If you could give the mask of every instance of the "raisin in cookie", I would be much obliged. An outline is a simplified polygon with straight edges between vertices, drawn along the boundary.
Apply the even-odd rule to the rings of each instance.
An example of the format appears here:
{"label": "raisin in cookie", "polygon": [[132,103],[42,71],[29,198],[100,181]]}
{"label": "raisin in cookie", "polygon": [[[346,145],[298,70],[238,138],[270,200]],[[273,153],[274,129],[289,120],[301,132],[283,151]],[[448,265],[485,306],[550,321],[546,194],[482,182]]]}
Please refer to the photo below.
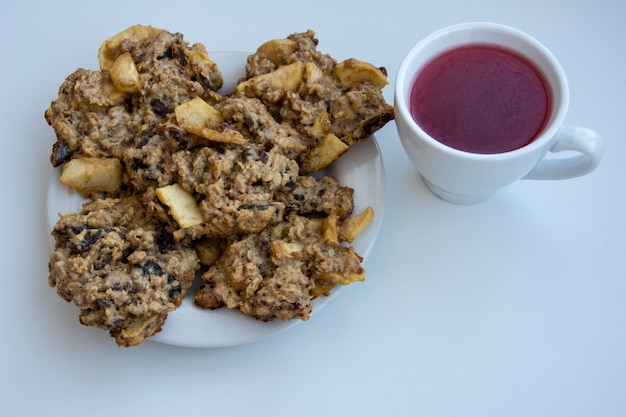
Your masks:
{"label": "raisin in cookie", "polygon": [[288,184],[276,192],[274,196],[275,201],[285,204],[287,210],[295,212],[301,215],[325,216],[333,213],[343,220],[347,218],[354,211],[353,189],[347,186],[343,186],[334,178],[330,176],[323,176],[319,178],[303,175],[298,177],[296,181]]}
{"label": "raisin in cookie", "polygon": [[71,213],[63,215],[52,231],[56,244],[49,261],[49,285],[56,286],[58,295],[67,301],[73,301],[80,309],[79,317],[82,324],[108,330],[119,346],[134,346],[161,330],[168,313],[178,307],[190,288],[199,264],[195,251],[184,244],[173,240],[171,235],[161,224],[151,217],[137,196],[123,199],[104,199],[86,203],[80,213]]}

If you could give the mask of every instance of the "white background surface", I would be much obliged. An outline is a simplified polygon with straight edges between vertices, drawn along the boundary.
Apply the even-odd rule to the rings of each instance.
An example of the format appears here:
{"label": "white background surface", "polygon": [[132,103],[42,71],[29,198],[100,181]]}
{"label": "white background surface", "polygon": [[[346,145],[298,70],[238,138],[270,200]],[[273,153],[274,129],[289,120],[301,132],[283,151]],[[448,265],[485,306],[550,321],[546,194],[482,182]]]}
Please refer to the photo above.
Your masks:
{"label": "white background surface", "polygon": [[[208,2],[151,2],[5,2],[0,13],[0,79],[3,85],[0,106],[2,225],[0,328],[0,416],[80,415],[353,416],[626,416],[626,86],[626,4],[622,1],[408,1]],[[78,325],[76,307],[61,300],[47,284],[48,243],[44,204],[53,133],[42,116],[64,78],[78,67],[97,68],[97,50],[102,40],[138,22],[184,33],[187,41],[204,43],[208,50],[254,50],[261,42],[311,28],[317,32],[320,50],[340,59],[356,57],[387,68],[392,82],[404,54],[421,38],[442,26],[472,20],[487,20],[514,26],[536,37],[556,54],[568,77],[572,96],[568,122],[596,129],[607,139],[607,153],[599,168],[587,177],[559,182],[518,182],[477,206],[453,206],[430,195],[403,152],[392,122],[377,134],[387,169],[387,199],[383,229],[366,263],[367,281],[347,287],[310,321],[261,342],[223,349],[186,349],[150,342],[131,349],[117,348],[107,333]],[[384,90],[389,103],[393,98],[393,83]]]}

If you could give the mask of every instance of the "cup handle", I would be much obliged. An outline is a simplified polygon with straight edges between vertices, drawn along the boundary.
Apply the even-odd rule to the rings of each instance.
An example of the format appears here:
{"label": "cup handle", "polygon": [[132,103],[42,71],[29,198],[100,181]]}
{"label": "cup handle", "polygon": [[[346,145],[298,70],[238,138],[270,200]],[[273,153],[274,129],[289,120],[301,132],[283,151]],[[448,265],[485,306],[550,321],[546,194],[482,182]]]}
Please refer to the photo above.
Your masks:
{"label": "cup handle", "polygon": [[550,152],[573,151],[581,154],[562,158],[556,158],[552,159],[544,157],[523,179],[544,180],[553,180],[566,179],[581,176],[587,174],[595,169],[601,160],[604,153],[604,141],[602,137],[592,130],[586,128],[566,125],[562,129],[557,140],[550,149]]}

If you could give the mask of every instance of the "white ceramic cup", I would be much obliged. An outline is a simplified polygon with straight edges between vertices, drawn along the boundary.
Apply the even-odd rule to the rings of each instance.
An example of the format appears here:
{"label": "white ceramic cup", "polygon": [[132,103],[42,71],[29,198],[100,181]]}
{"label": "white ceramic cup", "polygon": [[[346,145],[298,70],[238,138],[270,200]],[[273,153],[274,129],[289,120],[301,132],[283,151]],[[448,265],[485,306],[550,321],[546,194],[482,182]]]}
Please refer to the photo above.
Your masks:
{"label": "white ceramic cup", "polygon": [[[559,63],[545,47],[532,37],[518,30],[494,23],[475,22],[455,25],[437,31],[423,39],[408,52],[397,73],[394,98],[396,126],[405,151],[429,187],[436,195],[449,202],[459,204],[470,204],[478,202],[488,197],[498,190],[520,179],[543,179],[548,180],[565,179],[584,175],[595,169],[602,157],[604,150],[603,138],[592,130],[564,124],[569,102],[569,92],[566,77]],[[470,153],[446,146],[430,136],[414,121],[410,109],[410,93],[414,79],[424,65],[443,52],[461,46],[473,44],[497,45],[516,52],[531,61],[541,72],[547,82],[551,94],[548,120],[544,127],[532,142],[516,150],[493,154]],[[546,158],[547,152],[569,151],[566,157]]]}

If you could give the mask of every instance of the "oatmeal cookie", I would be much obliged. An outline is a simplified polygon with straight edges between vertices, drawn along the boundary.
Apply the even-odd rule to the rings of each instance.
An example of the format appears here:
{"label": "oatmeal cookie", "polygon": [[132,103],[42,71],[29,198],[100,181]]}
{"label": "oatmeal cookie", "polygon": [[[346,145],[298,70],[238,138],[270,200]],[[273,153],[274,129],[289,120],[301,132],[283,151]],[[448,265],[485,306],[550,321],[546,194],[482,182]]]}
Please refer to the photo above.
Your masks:
{"label": "oatmeal cookie", "polygon": [[67,301],[73,301],[80,309],[79,317],[82,324],[108,330],[119,346],[134,346],[161,330],[168,314],[180,304],[190,288],[199,264],[195,251],[182,243],[176,242],[162,224],[151,217],[137,196],[123,199],[103,199],[84,204],[82,212],[65,214],[54,227],[53,234],[56,244],[49,261],[49,284],[57,289],[58,295]]}
{"label": "oatmeal cookie", "polygon": [[166,120],[176,105],[195,97],[202,97],[211,101],[220,100],[216,92],[223,84],[222,76],[214,63],[210,61],[203,46],[199,44],[189,45],[180,33],[173,33],[163,30],[156,30],[153,35],[140,39],[126,39],[118,43],[112,54],[129,53],[138,74],[138,86],[136,92],[125,92],[116,88],[110,77],[110,68],[97,71],[79,69],[69,76],[60,87],[58,97],[45,112],[45,118],[57,135],[50,159],[53,166],[59,166],[73,157],[113,157],[121,159],[127,149],[137,147],[144,138],[143,134],[149,127]]}
{"label": "oatmeal cookie", "polygon": [[361,259],[350,246],[343,245],[337,240],[324,234],[324,220],[307,218],[291,212],[283,222],[267,228],[259,233],[231,241],[224,253],[202,276],[203,286],[195,295],[195,303],[199,306],[212,309],[224,306],[237,309],[245,314],[263,321],[300,319],[308,320],[312,309],[312,300],[317,296],[327,292],[336,284],[343,285],[364,279],[365,273],[360,263]]}
{"label": "oatmeal cookie", "polygon": [[[289,123],[300,132],[313,140],[321,138],[315,130],[321,124],[328,124],[323,129],[323,133],[332,133],[349,145],[353,145],[366,139],[394,118],[394,108],[385,102],[379,83],[373,82],[366,77],[358,82],[345,83],[338,75],[338,69],[348,66],[357,60],[347,60],[343,63],[337,63],[334,58],[317,50],[318,41],[312,30],[306,32],[290,34],[287,38],[273,41],[279,44],[269,48],[264,44],[248,59],[246,67],[246,79],[250,81],[243,90],[243,94],[260,99],[277,121]],[[259,76],[272,73],[280,67],[293,64],[299,62],[305,64],[301,81],[293,91],[284,91],[283,86],[276,86]],[[375,80],[382,80],[386,83],[386,70],[362,63],[378,76]]]}
{"label": "oatmeal cookie", "polygon": [[[260,146],[249,144],[241,147],[201,147],[186,151],[180,151],[172,155],[171,163],[176,173],[176,183],[193,195],[203,219],[202,223],[189,227],[180,227],[171,220],[170,224],[176,229],[174,236],[177,240],[187,237],[194,239],[203,237],[223,238],[232,236],[259,232],[268,225],[282,220],[286,204],[273,198],[276,191],[296,182],[298,177],[298,166],[296,162],[287,158],[276,148],[266,151]],[[155,215],[165,221],[169,219],[168,210],[158,199],[154,189],[148,189],[145,194],[150,208]]]}
{"label": "oatmeal cookie", "polygon": [[292,212],[302,215],[324,216],[333,213],[341,220],[346,219],[354,211],[353,188],[341,185],[334,177],[326,176],[317,177],[299,175],[297,162],[287,158],[276,147],[266,151],[254,145],[224,149],[205,147],[189,151],[182,151],[173,155],[172,162],[176,168],[178,184],[193,195],[203,219],[202,223],[188,227],[179,227],[169,214],[167,209],[159,200],[153,188],[144,193],[152,213],[175,229],[174,239],[224,238],[261,232],[267,226],[282,221],[286,213]]}

